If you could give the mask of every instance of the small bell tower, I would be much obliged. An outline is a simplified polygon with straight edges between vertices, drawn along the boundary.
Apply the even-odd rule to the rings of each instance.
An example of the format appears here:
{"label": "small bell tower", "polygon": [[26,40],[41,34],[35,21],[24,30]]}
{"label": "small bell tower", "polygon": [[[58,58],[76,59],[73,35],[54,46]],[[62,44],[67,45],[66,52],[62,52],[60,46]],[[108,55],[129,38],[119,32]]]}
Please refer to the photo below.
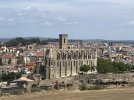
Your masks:
{"label": "small bell tower", "polygon": [[59,49],[67,49],[68,47],[68,34],[59,34]]}

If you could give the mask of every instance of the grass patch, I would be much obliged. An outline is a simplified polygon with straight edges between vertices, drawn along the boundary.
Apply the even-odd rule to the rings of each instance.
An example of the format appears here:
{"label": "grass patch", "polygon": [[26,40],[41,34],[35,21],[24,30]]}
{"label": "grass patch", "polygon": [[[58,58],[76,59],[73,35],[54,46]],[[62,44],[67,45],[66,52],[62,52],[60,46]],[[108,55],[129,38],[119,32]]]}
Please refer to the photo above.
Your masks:
{"label": "grass patch", "polygon": [[87,86],[86,84],[82,84],[81,86],[80,84],[80,90],[100,90],[105,88],[99,85]]}

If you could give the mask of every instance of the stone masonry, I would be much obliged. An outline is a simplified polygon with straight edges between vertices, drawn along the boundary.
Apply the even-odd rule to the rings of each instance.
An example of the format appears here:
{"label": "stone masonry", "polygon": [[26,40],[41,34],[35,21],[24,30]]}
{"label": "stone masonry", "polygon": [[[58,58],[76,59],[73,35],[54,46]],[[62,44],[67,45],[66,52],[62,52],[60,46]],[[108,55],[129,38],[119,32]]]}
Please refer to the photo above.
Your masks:
{"label": "stone masonry", "polygon": [[[92,48],[87,49],[83,48],[71,49],[73,48],[68,48],[68,41],[67,39],[68,35],[66,34],[60,34],[59,37],[59,48],[48,48],[44,51],[45,57],[44,64],[45,62],[45,78],[48,79],[52,79],[56,78],[65,77],[76,75],[80,72],[79,71],[80,66],[86,64],[91,66],[92,67],[96,67],[97,65],[97,54],[96,49],[90,49]],[[96,70],[94,71],[88,71],[91,73],[95,72]]]}

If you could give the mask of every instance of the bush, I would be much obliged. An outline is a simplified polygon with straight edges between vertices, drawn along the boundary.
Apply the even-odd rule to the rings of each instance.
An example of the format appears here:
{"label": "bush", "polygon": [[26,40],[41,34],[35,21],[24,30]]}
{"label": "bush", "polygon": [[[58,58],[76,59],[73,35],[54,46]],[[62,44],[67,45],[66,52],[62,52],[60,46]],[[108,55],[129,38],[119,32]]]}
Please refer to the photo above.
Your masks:
{"label": "bush", "polygon": [[57,91],[59,88],[59,82],[57,80],[54,86],[54,87]]}
{"label": "bush", "polygon": [[90,70],[90,66],[88,65],[83,65],[81,66],[80,67],[80,71],[86,73]]}
{"label": "bush", "polygon": [[91,86],[87,89],[90,90],[99,90],[103,89],[102,86],[98,85],[94,85],[96,86]]}
{"label": "bush", "polygon": [[36,85],[34,85],[33,87],[32,85],[31,92],[41,92],[41,88]]}
{"label": "bush", "polygon": [[80,90],[87,90],[86,84],[82,84],[81,86],[80,84]]}
{"label": "bush", "polygon": [[70,87],[74,85],[70,83],[69,82],[66,86],[66,87]]}
{"label": "bush", "polygon": [[99,90],[103,89],[103,87],[99,85],[91,86],[87,86],[86,84],[82,84],[81,86],[80,84],[80,90]]}
{"label": "bush", "polygon": [[42,80],[45,80],[46,79],[44,75],[42,78]]}
{"label": "bush", "polygon": [[11,95],[20,95],[24,93],[20,90],[16,90],[12,92],[11,91]]}
{"label": "bush", "polygon": [[41,92],[41,89],[38,87],[33,87],[31,90],[31,92]]}

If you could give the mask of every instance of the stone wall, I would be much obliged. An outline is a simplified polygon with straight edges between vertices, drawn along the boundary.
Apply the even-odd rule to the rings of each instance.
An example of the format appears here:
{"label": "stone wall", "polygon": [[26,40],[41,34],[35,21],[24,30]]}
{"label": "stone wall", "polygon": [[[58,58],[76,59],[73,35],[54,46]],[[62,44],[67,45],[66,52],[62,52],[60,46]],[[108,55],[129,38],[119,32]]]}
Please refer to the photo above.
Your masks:
{"label": "stone wall", "polygon": [[66,84],[80,84],[81,82],[86,83],[93,84],[91,83],[95,84],[99,84],[101,82],[107,83],[110,82],[112,83],[117,82],[118,84],[118,82],[120,83],[121,82],[134,83],[134,73],[126,73],[122,74],[94,74],[82,75],[78,75],[67,77],[57,78],[55,79],[42,81],[43,84],[47,84],[50,83],[54,85],[56,82],[57,80],[59,84],[60,83],[64,82]]}
{"label": "stone wall", "polygon": [[[90,65],[91,67],[95,67],[97,64],[97,55],[96,50],[88,49],[47,49],[45,54],[45,59],[46,79],[52,79],[62,77],[64,77],[76,75],[79,73],[80,66],[86,64],[86,65]],[[89,72],[92,73],[94,72]],[[52,75],[53,74],[55,75]]]}

